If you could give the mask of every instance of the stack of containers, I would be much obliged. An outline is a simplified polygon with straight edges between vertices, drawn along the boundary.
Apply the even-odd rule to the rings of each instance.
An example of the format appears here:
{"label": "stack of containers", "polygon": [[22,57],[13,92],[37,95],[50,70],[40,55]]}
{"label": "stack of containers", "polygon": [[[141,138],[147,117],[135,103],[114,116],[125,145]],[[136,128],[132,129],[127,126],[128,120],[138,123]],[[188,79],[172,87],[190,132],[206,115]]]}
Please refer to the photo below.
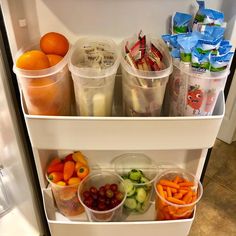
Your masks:
{"label": "stack of containers", "polygon": [[169,116],[205,116],[212,115],[219,94],[224,88],[229,72],[230,65],[233,54],[231,50],[232,46],[229,41],[224,40],[225,23],[224,22],[224,14],[214,10],[205,8],[204,1],[197,1],[199,5],[199,9],[192,23],[191,24],[192,16],[188,14],[178,12],[173,15],[171,35],[163,35],[162,37],[168,46],[172,56],[174,68],[168,84]]}

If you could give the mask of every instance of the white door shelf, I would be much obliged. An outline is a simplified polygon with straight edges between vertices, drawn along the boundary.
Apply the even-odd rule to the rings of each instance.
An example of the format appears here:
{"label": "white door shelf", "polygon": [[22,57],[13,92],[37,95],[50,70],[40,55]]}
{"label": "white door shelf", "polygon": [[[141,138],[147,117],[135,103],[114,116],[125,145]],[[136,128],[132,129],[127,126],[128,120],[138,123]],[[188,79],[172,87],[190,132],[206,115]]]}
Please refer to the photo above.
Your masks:
{"label": "white door shelf", "polygon": [[69,219],[60,214],[55,208],[53,200],[50,189],[43,189],[43,196],[45,211],[46,216],[49,224],[50,230],[52,235],[61,236],[67,235],[68,236],[73,236],[77,234],[89,236],[99,236],[122,235],[133,235],[137,236],[150,235],[170,235],[183,236],[188,235],[191,226],[194,219],[194,215],[191,219],[176,220],[162,221],[154,221],[155,214],[154,205],[152,205],[147,212],[135,218],[134,222],[131,215],[126,221],[118,222],[88,222],[85,213],[81,214],[78,218]]}
{"label": "white door shelf", "polygon": [[221,93],[218,99],[213,116],[189,117],[97,117],[63,116],[38,116],[25,114],[26,123],[31,141],[33,147],[40,149],[72,149],[95,150],[125,150],[129,149],[136,150],[136,149],[149,150],[198,149],[208,148],[213,146],[224,115],[225,107],[223,94]]}

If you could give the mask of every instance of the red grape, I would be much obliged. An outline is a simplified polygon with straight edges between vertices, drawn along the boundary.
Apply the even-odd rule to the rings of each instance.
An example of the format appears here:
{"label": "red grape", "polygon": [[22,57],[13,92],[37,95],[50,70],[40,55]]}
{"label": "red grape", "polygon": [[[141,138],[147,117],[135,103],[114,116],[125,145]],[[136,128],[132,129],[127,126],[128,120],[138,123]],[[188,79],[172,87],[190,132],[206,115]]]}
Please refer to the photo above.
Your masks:
{"label": "red grape", "polygon": [[93,186],[92,188],[91,186],[89,191],[91,192],[89,193],[96,194],[98,190],[97,189],[97,188]]}
{"label": "red grape", "polygon": [[91,208],[93,204],[93,200],[92,197],[89,197],[85,198],[83,202],[84,202],[84,204],[90,208]]}
{"label": "red grape", "polygon": [[108,198],[112,198],[114,195],[113,191],[111,189],[107,189],[109,190],[106,190],[106,197]]}
{"label": "red grape", "polygon": [[110,188],[113,192],[115,192],[119,189],[118,188],[117,184],[112,184],[111,183]]}
{"label": "red grape", "polygon": [[84,190],[83,195],[84,198],[88,198],[90,196],[90,192],[89,191],[85,191]]}
{"label": "red grape", "polygon": [[118,191],[118,192],[115,193],[115,197],[118,201],[122,201],[124,197],[123,193],[122,193]]}
{"label": "red grape", "polygon": [[110,184],[107,184],[103,187],[105,187],[105,191],[106,190],[110,189]]}

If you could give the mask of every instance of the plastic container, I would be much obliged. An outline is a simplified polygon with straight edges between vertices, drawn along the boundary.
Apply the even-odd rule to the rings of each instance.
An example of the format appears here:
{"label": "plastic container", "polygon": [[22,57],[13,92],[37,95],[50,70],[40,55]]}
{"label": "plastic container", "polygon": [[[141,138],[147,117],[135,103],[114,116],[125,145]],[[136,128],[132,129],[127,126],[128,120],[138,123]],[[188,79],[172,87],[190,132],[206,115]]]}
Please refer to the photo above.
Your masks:
{"label": "plastic container", "polygon": [[168,86],[169,104],[169,116],[208,116],[212,115],[218,96],[224,89],[225,84],[229,73],[229,69],[224,72],[199,73],[191,70],[193,69],[190,66],[183,63],[174,62],[173,72],[170,78]]}
{"label": "plastic container", "polygon": [[79,184],[70,185],[62,186],[56,184],[49,180],[49,179],[46,174],[46,177],[50,185],[53,195],[56,205],[60,213],[61,213],[65,216],[69,217],[74,216],[76,216],[84,212],[84,208],[80,202],[77,192]]}
{"label": "plastic container", "polygon": [[[113,41],[109,39],[91,38],[88,37],[79,39],[74,45],[71,50],[69,60],[69,68],[72,74],[74,84],[74,88],[76,101],[76,110],[78,115],[83,116],[111,116],[113,101],[113,93],[116,73],[120,62],[119,52],[116,45]],[[106,67],[100,68],[100,65],[104,65],[110,61],[111,60],[110,55],[113,59],[113,65],[111,61],[109,66],[109,63]],[[87,53],[89,49],[94,50],[98,50],[91,54]]]}
{"label": "plastic container", "polygon": [[[123,181],[121,177],[120,176],[110,172],[103,171],[101,172],[88,175],[81,183],[78,190],[78,196],[81,202],[85,209],[88,220],[94,222],[102,222],[117,221],[121,221],[123,217],[123,204],[126,198],[126,194],[124,190]],[[91,187],[96,187],[94,188],[98,189],[102,186],[109,185],[107,184],[112,185],[110,184],[115,184],[118,186],[118,190],[122,193],[123,198],[118,205],[114,203],[114,207],[108,210],[103,210],[93,209],[89,207],[84,203],[85,199],[83,194],[85,191],[89,191]],[[106,201],[105,200],[105,204],[108,204],[108,205],[113,203],[112,202],[115,197],[115,195],[110,199],[109,203],[109,204]],[[94,207],[98,208],[100,206],[96,205]]]}
{"label": "plastic container", "polygon": [[157,174],[157,167],[156,163],[152,161],[149,157],[141,153],[127,153],[117,157],[113,160],[114,166],[116,173],[123,177],[125,182],[125,187],[128,179],[128,186],[131,178],[127,175],[133,170],[137,170],[142,172],[142,177],[138,180],[131,182],[132,188],[129,186],[125,188],[127,192],[127,198],[124,204],[126,213],[131,214],[141,214],[148,210],[150,205],[153,192],[153,183]]}
{"label": "plastic container", "polygon": [[[165,171],[157,177],[154,186],[155,186],[156,200],[156,219],[159,220],[171,220],[184,219],[191,218],[196,205],[201,198],[203,193],[203,190],[201,182],[196,178],[193,174],[189,173],[183,169],[179,168],[173,168],[175,169],[170,169]],[[197,195],[192,195],[191,194],[189,202],[185,197],[187,203],[186,204],[176,204],[168,200],[162,196],[158,190],[157,185],[159,184],[160,180],[167,180],[171,181],[175,179],[176,175],[177,176],[193,183],[193,187],[190,187],[193,193]],[[180,200],[183,200],[187,193],[183,193],[183,198],[180,198]],[[172,196],[174,196],[174,193],[172,192]],[[193,197],[196,200],[192,200]]]}
{"label": "plastic container", "polygon": [[125,46],[128,41],[128,45],[133,45],[137,41],[137,37],[132,37],[124,40],[121,44],[121,48],[122,54],[121,58],[122,72],[123,103],[123,111],[126,116],[141,116],[145,117],[152,116],[160,116],[167,82],[172,71],[172,60],[167,47],[161,39],[147,38],[147,42],[151,41],[155,46],[159,49],[163,56],[163,61],[166,66],[166,69],[159,71],[144,71],[132,68],[127,62],[124,58],[125,54]]}
{"label": "plastic container", "polygon": [[[33,115],[43,115],[64,116],[71,115],[71,100],[72,96],[71,92],[72,84],[71,75],[68,69],[68,52],[61,61],[54,66],[46,69],[38,70],[26,70],[18,68],[14,63],[13,70],[17,76],[18,82],[23,95],[28,112],[28,114]],[[35,49],[39,49],[39,45],[34,44],[30,46],[22,49],[17,52],[16,61],[24,52]]]}

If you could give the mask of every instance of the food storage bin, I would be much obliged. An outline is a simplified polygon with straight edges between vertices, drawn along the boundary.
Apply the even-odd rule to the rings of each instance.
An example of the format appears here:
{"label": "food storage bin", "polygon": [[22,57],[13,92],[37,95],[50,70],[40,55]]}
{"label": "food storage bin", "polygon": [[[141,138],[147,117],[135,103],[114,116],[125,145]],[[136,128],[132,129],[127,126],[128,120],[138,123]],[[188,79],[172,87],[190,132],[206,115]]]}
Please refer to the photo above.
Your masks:
{"label": "food storage bin", "polygon": [[223,72],[210,72],[200,73],[192,70],[191,66],[185,64],[177,61],[174,62],[172,75],[170,77],[168,86],[167,101],[169,98],[169,116],[209,116],[213,113],[217,99],[221,91],[223,91],[229,73],[229,69]]}
{"label": "food storage bin", "polygon": [[114,166],[116,173],[120,175],[124,179],[124,183],[125,189],[127,193],[127,198],[125,201],[124,206],[128,214],[130,213],[139,214],[143,213],[149,209],[150,203],[153,191],[153,183],[157,174],[157,167],[156,163],[147,156],[143,154],[139,153],[126,153],[128,154],[123,154],[117,157],[113,160]]}
{"label": "food storage bin", "polygon": [[170,169],[165,171],[159,175],[156,179],[154,184],[155,188],[156,198],[155,206],[156,210],[156,220],[171,220],[184,219],[191,218],[196,205],[202,197],[203,189],[200,181],[192,174],[183,169],[179,168]]}
{"label": "food storage bin", "polygon": [[[55,65],[45,69],[39,70],[27,70],[18,68],[14,63],[13,70],[17,77],[20,88],[23,95],[27,110],[29,115],[41,115],[60,116],[64,116],[71,115],[72,92],[71,90],[72,86],[71,75],[68,68],[68,52],[61,61]],[[31,46],[27,47],[21,49],[17,52],[16,59],[25,52],[31,50],[40,50],[39,45],[35,44],[31,44]]]}
{"label": "food storage bin", "polygon": [[89,221],[105,222],[114,221],[121,221],[123,216],[123,204],[126,198],[126,194],[124,190],[123,180],[120,176],[108,171],[97,172],[99,173],[94,172],[86,177],[81,183],[78,190],[78,196],[81,202],[85,209],[87,217]]}
{"label": "food storage bin", "polygon": [[110,39],[93,38],[86,37],[88,38],[81,38],[75,43],[70,52],[69,63],[69,67],[72,74],[76,103],[76,110],[78,115],[83,116],[111,116],[113,101],[113,93],[116,73],[120,62],[119,52],[115,43]]}
{"label": "food storage bin", "polygon": [[123,100],[123,107],[124,115],[129,116],[160,116],[167,82],[172,71],[172,60],[167,47],[164,42],[160,39],[152,38],[147,37],[147,41],[153,43],[163,55],[163,61],[166,67],[165,69],[158,71],[144,71],[133,68],[130,65],[125,59],[125,46],[128,41],[128,45],[133,45],[137,41],[137,37],[132,37],[124,40],[121,44],[121,56],[122,78]]}

